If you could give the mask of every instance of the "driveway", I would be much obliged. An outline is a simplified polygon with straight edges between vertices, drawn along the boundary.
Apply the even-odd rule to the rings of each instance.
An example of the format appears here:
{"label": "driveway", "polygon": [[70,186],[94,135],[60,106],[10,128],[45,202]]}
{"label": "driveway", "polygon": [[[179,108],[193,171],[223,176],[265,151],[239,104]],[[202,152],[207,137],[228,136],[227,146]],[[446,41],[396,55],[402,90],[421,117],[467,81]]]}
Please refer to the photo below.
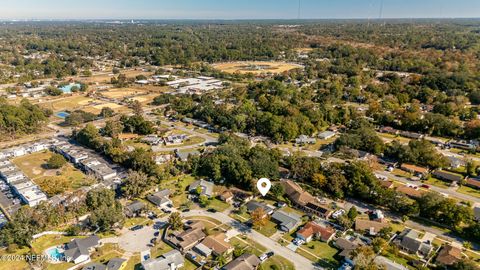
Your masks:
{"label": "driveway", "polygon": [[287,248],[282,246],[278,243],[243,224],[237,221],[225,214],[220,212],[214,213],[208,212],[204,210],[193,210],[188,212],[182,213],[182,216],[187,218],[190,216],[205,216],[213,218],[218,220],[225,224],[230,225],[234,229],[240,234],[245,234],[252,239],[264,246],[268,249],[283,257],[295,265],[295,269],[307,270],[314,269],[324,269],[318,266],[314,266],[312,262],[304,257]]}

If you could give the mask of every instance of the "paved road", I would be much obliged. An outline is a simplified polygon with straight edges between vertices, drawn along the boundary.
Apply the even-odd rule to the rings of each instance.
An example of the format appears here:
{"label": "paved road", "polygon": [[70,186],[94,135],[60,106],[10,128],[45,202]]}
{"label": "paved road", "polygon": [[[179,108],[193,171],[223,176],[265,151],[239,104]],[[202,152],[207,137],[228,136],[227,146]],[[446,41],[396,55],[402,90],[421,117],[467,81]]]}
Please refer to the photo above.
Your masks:
{"label": "paved road", "polygon": [[205,216],[213,218],[231,226],[234,229],[238,231],[238,233],[245,234],[257,242],[281,256],[293,263],[296,269],[308,270],[309,269],[324,269],[318,266],[314,266],[311,261],[287,248],[282,246],[278,243],[271,239],[259,233],[245,225],[237,221],[225,214],[220,212],[214,213],[208,212],[204,210],[193,210],[182,214],[183,217],[196,216]]}
{"label": "paved road", "polygon": [[[480,203],[480,199],[469,195],[457,192],[455,188],[443,188],[431,185],[430,186],[430,190],[432,190],[441,193],[447,194],[448,196],[455,197],[462,200],[469,201],[476,203]],[[419,181],[411,181],[403,177],[400,177],[386,171],[375,171],[376,174],[379,174],[392,179],[396,181],[401,182],[406,184],[419,185]]]}

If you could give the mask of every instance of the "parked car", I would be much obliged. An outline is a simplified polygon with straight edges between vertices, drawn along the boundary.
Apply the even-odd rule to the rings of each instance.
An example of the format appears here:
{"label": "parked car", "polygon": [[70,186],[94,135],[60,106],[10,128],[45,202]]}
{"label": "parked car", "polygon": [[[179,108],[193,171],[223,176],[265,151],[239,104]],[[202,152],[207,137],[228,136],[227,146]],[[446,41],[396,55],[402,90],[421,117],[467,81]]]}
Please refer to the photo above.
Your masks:
{"label": "parked car", "polygon": [[141,229],[145,226],[141,225],[136,225],[130,228],[131,231],[136,231]]}
{"label": "parked car", "polygon": [[216,209],[210,208],[206,211],[213,213],[216,213],[218,211]]}
{"label": "parked car", "polygon": [[268,258],[267,254],[263,254],[259,256],[260,261],[262,261],[262,262],[266,260]]}
{"label": "parked car", "polygon": [[266,253],[268,257],[270,257],[274,256],[274,252],[272,251]]}
{"label": "parked car", "polygon": [[157,238],[155,237],[151,239],[150,242],[150,243],[155,244],[157,240]]}
{"label": "parked car", "polygon": [[426,184],[422,184],[421,187],[426,189],[430,189],[430,186]]}

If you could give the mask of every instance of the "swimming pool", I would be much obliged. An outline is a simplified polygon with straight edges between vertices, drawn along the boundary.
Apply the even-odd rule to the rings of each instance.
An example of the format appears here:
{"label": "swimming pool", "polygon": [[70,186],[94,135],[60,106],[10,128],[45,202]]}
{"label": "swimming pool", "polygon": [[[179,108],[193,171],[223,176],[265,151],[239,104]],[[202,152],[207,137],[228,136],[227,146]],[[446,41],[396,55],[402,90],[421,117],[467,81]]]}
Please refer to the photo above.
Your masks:
{"label": "swimming pool", "polygon": [[56,246],[45,251],[45,253],[49,256],[49,260],[52,261],[62,261],[64,258],[64,253],[60,251]]}
{"label": "swimming pool", "polygon": [[79,90],[81,86],[80,84],[79,84],[69,84],[59,88],[63,93],[69,93],[73,92],[71,90],[75,85]]}
{"label": "swimming pool", "polygon": [[60,118],[64,119],[71,114],[67,113],[68,112],[59,112],[55,114],[57,115],[56,116]]}

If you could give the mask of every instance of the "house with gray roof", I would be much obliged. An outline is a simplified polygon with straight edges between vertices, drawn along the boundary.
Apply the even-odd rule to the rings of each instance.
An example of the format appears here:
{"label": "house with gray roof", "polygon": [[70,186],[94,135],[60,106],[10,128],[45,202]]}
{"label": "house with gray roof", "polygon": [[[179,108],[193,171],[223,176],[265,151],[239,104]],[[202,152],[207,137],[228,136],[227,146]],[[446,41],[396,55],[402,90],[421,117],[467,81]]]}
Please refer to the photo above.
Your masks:
{"label": "house with gray roof", "polygon": [[65,245],[65,249],[64,254],[68,262],[72,262],[76,264],[86,262],[90,260],[90,253],[93,252],[94,248],[99,245],[99,236],[93,235],[86,238],[79,239],[79,238],[74,239],[70,242]]}
{"label": "house with gray roof", "polygon": [[298,215],[294,213],[288,213],[284,211],[280,210],[279,210],[277,211],[276,211],[272,214],[271,219],[278,224],[280,230],[284,231],[285,232],[290,232],[298,226],[301,222],[301,216]]}
{"label": "house with gray roof", "polygon": [[127,263],[127,260],[122,258],[111,258],[107,264],[107,270],[117,270],[124,269]]}
{"label": "house with gray roof", "polygon": [[166,189],[165,189],[152,194],[147,196],[147,200],[159,207],[164,207],[173,202],[169,199],[170,194],[171,194],[170,190]]}
{"label": "house with gray roof", "polygon": [[268,215],[272,215],[275,208],[266,204],[257,201],[251,200],[253,201],[250,201],[246,204],[247,210],[250,214],[251,213],[259,208],[263,208],[264,212]]}
{"label": "house with gray roof", "polygon": [[199,187],[200,189],[200,195],[204,195],[210,197],[214,196],[213,195],[214,183],[202,179],[196,181],[189,186],[189,192],[192,193],[196,193],[198,189]]}
{"label": "house with gray roof", "polygon": [[396,242],[400,248],[411,253],[426,257],[432,252],[433,248],[432,243],[422,241],[419,237],[419,233],[417,231],[410,229],[406,229],[398,236],[399,240],[396,240]]}
{"label": "house with gray roof", "polygon": [[184,258],[182,254],[177,250],[172,250],[155,259],[149,259],[141,263],[144,270],[174,270],[182,268],[184,265]]}
{"label": "house with gray roof", "polygon": [[129,218],[138,216],[142,211],[144,208],[145,210],[145,205],[143,202],[139,201],[135,201],[125,206],[125,207],[124,211],[126,216],[129,217]]}

